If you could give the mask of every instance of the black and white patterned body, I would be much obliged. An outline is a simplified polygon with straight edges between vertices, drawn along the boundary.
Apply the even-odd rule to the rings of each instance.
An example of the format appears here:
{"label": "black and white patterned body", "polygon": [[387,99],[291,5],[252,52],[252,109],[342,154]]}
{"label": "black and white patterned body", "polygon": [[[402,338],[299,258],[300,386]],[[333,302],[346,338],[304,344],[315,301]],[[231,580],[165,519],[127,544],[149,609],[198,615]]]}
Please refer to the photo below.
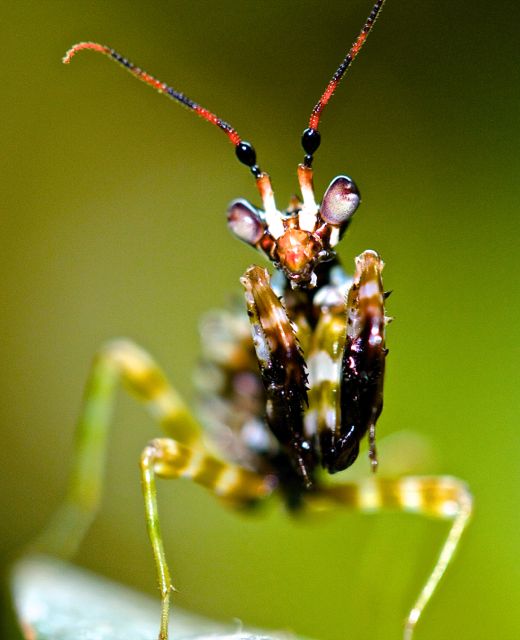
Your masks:
{"label": "black and white patterned body", "polygon": [[[381,412],[385,354],[385,334],[384,293],[381,279],[382,261],[374,251],[366,251],[357,258],[354,278],[347,276],[334,253],[331,243],[340,239],[359,201],[359,195],[353,182],[344,175],[335,179],[327,190],[320,208],[314,204],[310,169],[299,166],[299,176],[305,205],[294,199],[286,212],[267,215],[241,200],[231,203],[228,218],[232,231],[272,259],[276,267],[272,283],[267,270],[257,266],[251,266],[240,280],[244,286],[248,319],[241,306],[207,315],[202,326],[204,361],[198,375],[202,415],[211,435],[227,458],[265,475],[271,474],[291,505],[297,505],[303,493],[314,490],[320,481],[319,469],[334,473],[350,466],[358,455],[360,442],[368,433],[370,457],[375,468],[375,424]],[[264,203],[276,209],[266,174],[257,180]]]}

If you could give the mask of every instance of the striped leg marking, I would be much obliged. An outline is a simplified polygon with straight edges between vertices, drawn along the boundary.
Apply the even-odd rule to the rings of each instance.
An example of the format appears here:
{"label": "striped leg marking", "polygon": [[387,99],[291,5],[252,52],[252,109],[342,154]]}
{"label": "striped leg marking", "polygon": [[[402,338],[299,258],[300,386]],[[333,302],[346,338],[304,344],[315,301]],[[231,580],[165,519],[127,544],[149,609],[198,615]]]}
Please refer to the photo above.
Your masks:
{"label": "striped leg marking", "polygon": [[62,557],[70,557],[80,544],[94,516],[101,497],[107,438],[118,382],[142,403],[152,418],[156,419],[167,434],[185,445],[201,446],[200,435],[201,429],[178,394],[171,386],[157,364],[144,350],[127,340],[120,339],[108,343],[102,347],[94,359],[84,394],[83,403],[77,425],[73,465],[65,500],[47,528],[35,542],[36,550]]}
{"label": "striped leg marking", "polygon": [[[309,496],[309,503],[311,507],[315,501],[317,509],[337,505],[349,506],[364,512],[376,512],[382,509],[397,509],[420,515],[449,520],[452,524],[435,565],[405,621],[404,640],[411,640],[417,623],[424,609],[431,598],[453,557],[472,514],[473,499],[465,483],[456,478],[448,476],[410,476],[395,480],[370,478],[358,482],[328,487],[315,497]],[[323,497],[327,504],[323,505]]]}
{"label": "striped leg marking", "polygon": [[304,359],[298,343],[295,330],[282,303],[270,285],[270,278],[267,270],[256,266],[251,266],[240,280],[244,287],[247,310],[251,326],[253,342],[266,395],[266,421],[271,431],[280,443],[289,457],[294,469],[307,488],[312,487],[315,462],[310,444],[304,434],[303,421],[303,409],[307,402],[307,373]]}
{"label": "striped leg marking", "polygon": [[162,604],[159,640],[166,640],[168,635],[168,619],[170,594],[173,588],[166,560],[160,527],[156,491],[155,477],[170,478],[187,477],[211,490],[218,496],[237,504],[244,504],[267,497],[274,490],[266,478],[245,469],[221,461],[199,449],[193,449],[178,443],[170,439],[154,439],[144,450],[141,456],[141,475],[148,533],[154,556]]}

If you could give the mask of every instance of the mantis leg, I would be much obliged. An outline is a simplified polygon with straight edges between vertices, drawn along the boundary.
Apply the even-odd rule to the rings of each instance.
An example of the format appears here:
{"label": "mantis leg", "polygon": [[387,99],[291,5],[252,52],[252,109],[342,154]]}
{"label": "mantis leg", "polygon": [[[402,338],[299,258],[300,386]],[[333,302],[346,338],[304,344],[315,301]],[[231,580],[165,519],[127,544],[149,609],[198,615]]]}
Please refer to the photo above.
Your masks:
{"label": "mantis leg", "polygon": [[148,533],[154,556],[162,604],[159,640],[166,640],[168,631],[169,596],[173,588],[165,556],[159,522],[155,480],[156,476],[167,478],[187,477],[208,488],[232,504],[248,503],[266,496],[274,489],[268,478],[219,460],[205,451],[201,438],[201,429],[153,359],[143,350],[127,340],[116,340],[105,345],[95,357],[86,388],[76,434],[75,459],[65,501],[48,527],[35,543],[36,550],[61,556],[70,556],[81,541],[100,503],[107,436],[118,382],[140,401],[171,438],[155,439],[142,452],[140,467]]}
{"label": "mantis leg", "polygon": [[314,496],[309,496],[308,501],[311,508],[323,509],[339,505],[348,506],[366,512],[376,512],[383,509],[397,509],[412,513],[451,521],[451,526],[440,552],[436,563],[405,621],[404,640],[411,640],[417,623],[423,611],[436,589],[448,566],[451,562],[472,514],[473,499],[465,483],[458,479],[450,476],[410,476],[397,479],[383,479],[369,478],[346,484],[329,486]]}
{"label": "mantis leg", "polygon": [[312,486],[315,461],[311,445],[304,434],[303,419],[303,409],[307,402],[307,374],[304,358],[297,339],[295,330],[282,303],[271,287],[268,271],[257,266],[251,266],[241,279],[245,292],[247,311],[251,325],[253,341],[266,394],[266,421],[269,428],[279,442],[290,461],[295,472],[307,489]]}
{"label": "mantis leg", "polygon": [[120,382],[145,408],[151,416],[157,420],[166,433],[180,443],[194,447],[201,447],[201,429],[178,394],[168,382],[164,374],[152,358],[144,350],[127,340],[121,339],[106,343],[95,356],[90,372],[76,431],[73,465],[64,502],[44,531],[33,544],[33,550],[69,558],[79,546],[95,514],[101,498],[107,439],[117,388]]}
{"label": "mantis leg", "polygon": [[247,504],[268,496],[274,487],[269,483],[269,479],[246,469],[219,460],[201,450],[193,449],[170,439],[154,439],[144,450],[141,456],[141,475],[148,533],[152,545],[162,602],[159,640],[166,640],[168,635],[168,621],[170,593],[173,588],[166,560],[160,527],[156,493],[155,477],[172,478],[184,477],[189,478],[211,490],[218,496],[235,504]]}

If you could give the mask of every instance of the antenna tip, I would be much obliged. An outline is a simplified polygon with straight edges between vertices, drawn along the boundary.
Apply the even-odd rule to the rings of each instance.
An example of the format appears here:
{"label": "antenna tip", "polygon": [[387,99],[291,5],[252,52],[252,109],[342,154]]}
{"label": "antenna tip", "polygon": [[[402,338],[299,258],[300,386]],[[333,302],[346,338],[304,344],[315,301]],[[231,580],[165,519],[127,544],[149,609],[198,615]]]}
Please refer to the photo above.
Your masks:
{"label": "antenna tip", "polygon": [[75,53],[75,47],[71,47],[65,54],[62,58],[62,63],[65,64],[69,64],[71,60]]}
{"label": "antenna tip", "polygon": [[87,49],[97,51],[101,53],[107,54],[111,51],[108,47],[92,42],[81,42],[73,45],[66,53],[61,60],[65,64],[69,64],[73,56],[79,51]]}

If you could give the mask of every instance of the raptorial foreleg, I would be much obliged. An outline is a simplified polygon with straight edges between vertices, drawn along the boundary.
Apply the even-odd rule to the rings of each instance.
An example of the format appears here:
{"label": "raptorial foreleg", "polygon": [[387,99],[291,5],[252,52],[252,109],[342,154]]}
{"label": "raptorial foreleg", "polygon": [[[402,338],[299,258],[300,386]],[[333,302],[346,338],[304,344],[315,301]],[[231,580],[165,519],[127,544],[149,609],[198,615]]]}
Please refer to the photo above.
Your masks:
{"label": "raptorial foreleg", "polygon": [[251,324],[253,341],[266,394],[266,422],[288,456],[296,473],[305,487],[310,488],[313,482],[313,471],[315,464],[312,448],[304,432],[303,421],[303,410],[307,403],[307,370],[293,326],[282,303],[271,287],[267,270],[253,265],[246,272],[241,280],[244,287],[248,314]]}

